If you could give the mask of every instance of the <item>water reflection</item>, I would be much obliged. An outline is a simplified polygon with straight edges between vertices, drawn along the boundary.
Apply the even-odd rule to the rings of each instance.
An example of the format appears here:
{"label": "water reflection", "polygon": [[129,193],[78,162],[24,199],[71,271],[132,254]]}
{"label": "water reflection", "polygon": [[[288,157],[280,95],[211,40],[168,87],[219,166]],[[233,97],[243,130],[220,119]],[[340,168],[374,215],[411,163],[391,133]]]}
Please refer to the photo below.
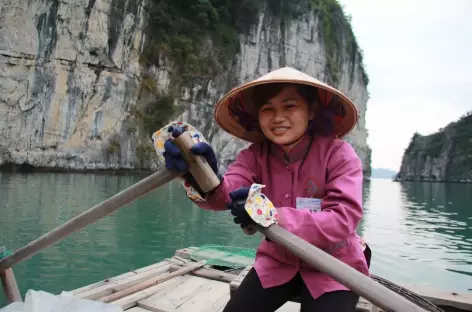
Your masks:
{"label": "water reflection", "polygon": [[428,285],[448,290],[466,291],[471,288],[472,240],[470,221],[472,216],[470,208],[472,201],[470,197],[470,185],[445,185],[415,182],[401,183],[396,183],[389,180],[373,180],[370,191],[371,195],[367,205],[364,221],[365,232],[364,236],[373,249],[373,271],[377,274],[398,282]]}
{"label": "water reflection", "polygon": [[403,206],[405,210],[405,224],[409,229],[410,236],[409,240],[415,245],[418,250],[430,250],[428,261],[434,261],[436,265],[452,271],[459,272],[472,276],[472,211],[470,207],[472,200],[472,186],[465,184],[423,183],[406,182],[401,184]]}

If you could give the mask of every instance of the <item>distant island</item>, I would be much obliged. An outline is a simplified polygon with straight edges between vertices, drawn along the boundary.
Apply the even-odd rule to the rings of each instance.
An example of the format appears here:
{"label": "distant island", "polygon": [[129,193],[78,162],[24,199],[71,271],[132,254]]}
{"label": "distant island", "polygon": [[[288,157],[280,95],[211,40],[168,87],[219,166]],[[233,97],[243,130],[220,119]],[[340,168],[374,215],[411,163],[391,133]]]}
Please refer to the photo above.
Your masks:
{"label": "distant island", "polygon": [[397,172],[389,169],[383,168],[374,168],[372,169],[371,178],[391,179],[392,179],[396,176]]}
{"label": "distant island", "polygon": [[409,145],[404,153],[400,170],[395,179],[397,181],[423,181],[472,183],[472,111],[464,115],[457,121],[449,124],[435,133],[425,136],[418,133],[414,134]]}

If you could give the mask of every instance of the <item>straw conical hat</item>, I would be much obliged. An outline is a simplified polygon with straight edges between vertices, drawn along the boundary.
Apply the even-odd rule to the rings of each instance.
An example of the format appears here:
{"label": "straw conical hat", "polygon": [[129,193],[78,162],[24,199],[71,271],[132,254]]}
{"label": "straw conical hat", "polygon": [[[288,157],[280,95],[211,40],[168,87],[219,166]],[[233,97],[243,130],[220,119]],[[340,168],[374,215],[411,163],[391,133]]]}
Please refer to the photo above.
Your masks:
{"label": "straw conical hat", "polygon": [[257,112],[253,109],[257,106],[253,103],[253,87],[258,85],[283,82],[288,83],[298,83],[308,85],[315,87],[314,91],[321,102],[322,108],[332,111],[333,116],[331,120],[333,127],[332,135],[336,137],[341,138],[350,132],[354,127],[358,119],[357,109],[350,99],[338,90],[308,75],[290,67],[284,67],[268,73],[250,82],[241,85],[228,92],[216,105],[214,113],[215,119],[219,126],[229,133],[244,140],[255,143],[262,140],[265,137],[258,127],[258,121]]}

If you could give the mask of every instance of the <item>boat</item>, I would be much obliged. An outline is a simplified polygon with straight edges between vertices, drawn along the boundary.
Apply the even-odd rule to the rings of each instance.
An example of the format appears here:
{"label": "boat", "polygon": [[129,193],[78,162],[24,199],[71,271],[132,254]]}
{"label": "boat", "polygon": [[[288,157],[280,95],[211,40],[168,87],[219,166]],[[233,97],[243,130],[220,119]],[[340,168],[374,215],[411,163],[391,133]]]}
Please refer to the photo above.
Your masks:
{"label": "boat", "polygon": [[[204,246],[193,246],[187,248],[176,250],[173,256],[162,261],[88,285],[70,291],[78,298],[100,301],[119,305],[124,311],[135,312],[194,312],[203,311],[213,312],[222,311],[225,305],[253,265],[253,258],[236,254],[232,255],[214,248],[208,248]],[[398,292],[423,306],[429,311],[459,312],[472,311],[472,294],[449,292],[442,292],[432,289],[426,289],[410,285],[401,286],[388,282],[391,289],[397,288]],[[378,312],[383,311],[364,298],[360,298],[356,312]],[[279,308],[277,312],[294,312],[300,310],[300,302],[295,298]],[[223,266],[216,262],[228,264]],[[379,277],[378,282],[383,282]]]}

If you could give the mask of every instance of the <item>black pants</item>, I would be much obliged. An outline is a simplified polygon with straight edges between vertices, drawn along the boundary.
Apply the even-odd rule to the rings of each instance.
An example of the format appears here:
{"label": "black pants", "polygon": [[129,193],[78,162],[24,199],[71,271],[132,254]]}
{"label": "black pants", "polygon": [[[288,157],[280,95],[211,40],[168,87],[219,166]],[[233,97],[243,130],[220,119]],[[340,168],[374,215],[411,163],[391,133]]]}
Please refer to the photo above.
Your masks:
{"label": "black pants", "polygon": [[254,268],[252,268],[246,276],[225,307],[223,312],[273,312],[296,296],[300,296],[301,306],[301,312],[348,312],[355,311],[360,296],[350,291],[336,291],[324,294],[316,299],[313,299],[299,273],[291,280],[285,284],[270,288],[264,289]]}

